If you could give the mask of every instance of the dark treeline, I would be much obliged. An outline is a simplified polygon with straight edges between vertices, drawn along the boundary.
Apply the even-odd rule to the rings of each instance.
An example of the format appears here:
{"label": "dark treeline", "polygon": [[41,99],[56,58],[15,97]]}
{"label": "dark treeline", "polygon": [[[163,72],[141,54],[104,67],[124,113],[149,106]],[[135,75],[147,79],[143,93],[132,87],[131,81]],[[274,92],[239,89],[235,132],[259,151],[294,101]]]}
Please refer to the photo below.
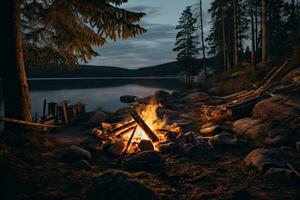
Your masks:
{"label": "dark treeline", "polygon": [[217,66],[217,71],[222,72],[246,62],[251,63],[254,70],[259,63],[265,64],[281,62],[284,58],[291,55],[296,44],[299,43],[300,3],[295,0],[214,0],[211,4],[209,11],[211,18],[211,28],[206,41],[209,47],[208,55],[215,57],[215,66]]}

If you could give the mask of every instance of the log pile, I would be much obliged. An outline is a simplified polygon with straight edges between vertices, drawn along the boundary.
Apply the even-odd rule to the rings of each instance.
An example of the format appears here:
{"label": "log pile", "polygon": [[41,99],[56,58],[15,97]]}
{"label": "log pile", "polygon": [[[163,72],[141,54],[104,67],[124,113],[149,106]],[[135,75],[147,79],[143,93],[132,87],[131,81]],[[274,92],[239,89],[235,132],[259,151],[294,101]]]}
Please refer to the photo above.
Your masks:
{"label": "log pile", "polygon": [[252,90],[239,92],[225,97],[224,98],[228,102],[221,105],[213,106],[204,105],[200,108],[202,120],[207,121],[218,121],[236,116],[236,117],[240,117],[248,114],[255,104],[262,100],[270,97],[274,95],[282,94],[296,87],[294,84],[285,86],[280,88],[275,88],[276,82],[277,77],[288,64],[290,60],[286,60],[280,67],[276,68],[270,72],[266,78],[265,83],[256,89]]}

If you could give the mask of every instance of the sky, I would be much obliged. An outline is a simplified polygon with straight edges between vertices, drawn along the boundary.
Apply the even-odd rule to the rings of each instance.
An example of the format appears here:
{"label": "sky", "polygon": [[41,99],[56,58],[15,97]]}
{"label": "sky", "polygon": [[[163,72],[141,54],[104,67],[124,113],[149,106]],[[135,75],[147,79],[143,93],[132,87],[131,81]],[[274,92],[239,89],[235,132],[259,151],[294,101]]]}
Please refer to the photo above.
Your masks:
{"label": "sky", "polygon": [[[104,46],[95,48],[100,55],[100,56],[94,58],[87,63],[91,65],[106,66],[112,66],[133,69],[156,65],[174,61],[176,60],[176,53],[172,51],[174,47],[176,35],[175,27],[177,24],[183,10],[188,6],[199,3],[199,0],[131,0],[121,6],[129,11],[143,12],[147,15],[141,19],[140,25],[147,29],[147,33],[127,40],[108,41]],[[211,0],[203,0],[205,34],[208,34],[210,17],[207,12]]]}

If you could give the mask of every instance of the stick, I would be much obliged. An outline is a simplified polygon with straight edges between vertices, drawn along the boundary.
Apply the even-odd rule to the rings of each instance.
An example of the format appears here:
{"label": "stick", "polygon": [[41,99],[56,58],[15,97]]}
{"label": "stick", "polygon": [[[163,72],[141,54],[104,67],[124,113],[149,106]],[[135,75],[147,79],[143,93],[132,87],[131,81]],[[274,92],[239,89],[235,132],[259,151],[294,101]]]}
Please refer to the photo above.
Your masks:
{"label": "stick", "polygon": [[122,163],[125,157],[130,146],[132,140],[136,131],[137,127],[137,125],[136,125],[133,130],[131,135],[128,141],[125,149],[120,158],[119,163]]}
{"label": "stick", "polygon": [[300,177],[300,173],[289,163],[287,163],[287,165],[293,172],[299,179]]}
{"label": "stick", "polygon": [[47,124],[36,123],[27,121],[20,120],[8,118],[4,118],[0,119],[0,121],[5,121],[3,122],[17,124],[28,126],[39,127],[56,128],[63,128],[64,126],[51,125]]}
{"label": "stick", "polygon": [[111,136],[116,135],[125,131],[129,129],[127,128],[131,128],[137,124],[135,123],[137,122],[133,121],[131,122],[130,122],[124,125],[113,130],[107,132],[106,134]]}
{"label": "stick", "polygon": [[127,133],[134,130],[135,129],[135,125],[134,127],[131,127],[116,135],[116,137],[121,137]]}
{"label": "stick", "polygon": [[132,117],[136,122],[143,130],[145,132],[152,142],[157,142],[159,139],[156,135],[148,126],[135,110],[132,110],[131,109],[130,114]]}

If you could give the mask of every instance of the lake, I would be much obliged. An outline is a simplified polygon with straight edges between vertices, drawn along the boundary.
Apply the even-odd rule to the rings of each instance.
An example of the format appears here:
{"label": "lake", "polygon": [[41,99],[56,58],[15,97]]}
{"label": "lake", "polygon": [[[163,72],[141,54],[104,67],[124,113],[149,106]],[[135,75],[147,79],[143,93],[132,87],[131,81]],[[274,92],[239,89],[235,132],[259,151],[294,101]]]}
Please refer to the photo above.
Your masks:
{"label": "lake", "polygon": [[149,78],[87,78],[65,79],[58,78],[42,79],[30,79],[29,84],[31,93],[32,109],[33,116],[36,112],[41,117],[43,106],[43,100],[45,99],[49,102],[60,102],[64,100],[67,100],[74,103],[81,102],[85,103],[87,111],[92,111],[100,108],[104,110],[113,112],[126,105],[120,102],[120,96],[125,95],[134,95],[140,97],[146,97],[158,90],[164,90],[170,92],[176,91],[184,88],[184,84],[180,79],[174,78],[157,78],[151,77]]}

